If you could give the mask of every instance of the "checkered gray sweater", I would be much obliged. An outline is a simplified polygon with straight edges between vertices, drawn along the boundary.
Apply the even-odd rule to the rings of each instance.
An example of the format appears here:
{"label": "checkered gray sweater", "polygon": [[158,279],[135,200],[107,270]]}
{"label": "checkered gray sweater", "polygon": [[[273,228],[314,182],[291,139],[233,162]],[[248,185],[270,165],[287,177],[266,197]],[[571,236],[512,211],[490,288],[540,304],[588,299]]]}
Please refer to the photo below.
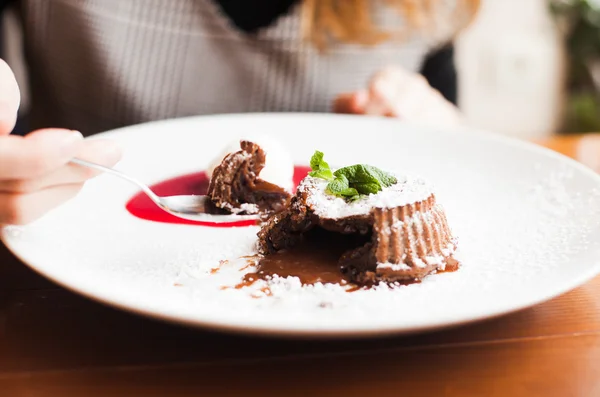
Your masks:
{"label": "checkered gray sweater", "polygon": [[[394,64],[413,71],[418,70],[424,57],[434,44],[421,37],[414,37],[400,43],[391,42],[372,48],[344,44],[333,47],[325,54],[321,54],[301,38],[299,5],[256,34],[249,35],[236,28],[212,0],[19,0],[19,14],[22,18],[31,92],[32,128],[53,126],[77,129],[87,134],[147,121],[185,116],[221,113],[294,111],[299,112],[328,112],[336,94],[365,87],[370,76],[382,67]],[[379,15],[382,24],[399,23],[399,17],[390,12]]]}

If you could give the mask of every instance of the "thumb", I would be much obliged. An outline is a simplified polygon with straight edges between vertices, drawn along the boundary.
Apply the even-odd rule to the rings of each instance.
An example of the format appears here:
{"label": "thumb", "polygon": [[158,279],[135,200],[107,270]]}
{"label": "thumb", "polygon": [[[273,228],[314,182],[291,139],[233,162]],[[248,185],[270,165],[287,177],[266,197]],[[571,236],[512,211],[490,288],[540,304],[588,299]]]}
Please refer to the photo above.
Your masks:
{"label": "thumb", "polygon": [[18,111],[20,103],[20,93],[18,85],[14,75],[12,71],[6,62],[0,59],[0,136],[9,134],[15,126]]}
{"label": "thumb", "polygon": [[83,141],[82,135],[78,132],[59,129],[47,129],[33,132],[25,137],[15,136],[0,136],[0,180],[28,179],[47,174],[61,167],[80,151]]}

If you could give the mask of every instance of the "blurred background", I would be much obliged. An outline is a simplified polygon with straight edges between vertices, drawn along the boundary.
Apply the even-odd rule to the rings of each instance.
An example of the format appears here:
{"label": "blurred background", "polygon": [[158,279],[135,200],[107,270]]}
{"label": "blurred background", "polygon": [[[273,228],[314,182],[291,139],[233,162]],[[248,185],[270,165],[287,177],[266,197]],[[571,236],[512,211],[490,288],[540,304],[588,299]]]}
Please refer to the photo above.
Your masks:
{"label": "blurred background", "polygon": [[[475,22],[455,42],[455,65],[458,72],[458,99],[460,107],[472,125],[482,128],[525,139],[538,139],[557,133],[567,134],[581,132],[600,131],[600,0],[483,0],[482,7]],[[3,46],[9,62],[15,70],[24,92],[22,112],[26,114],[28,106],[27,86],[22,69],[21,39],[14,16],[9,12],[3,16]]]}
{"label": "blurred background", "polygon": [[484,0],[478,18],[457,42],[457,67],[459,71],[460,106],[474,125],[506,134],[529,139],[542,138],[553,133],[600,132],[599,84],[600,80],[600,0]]}

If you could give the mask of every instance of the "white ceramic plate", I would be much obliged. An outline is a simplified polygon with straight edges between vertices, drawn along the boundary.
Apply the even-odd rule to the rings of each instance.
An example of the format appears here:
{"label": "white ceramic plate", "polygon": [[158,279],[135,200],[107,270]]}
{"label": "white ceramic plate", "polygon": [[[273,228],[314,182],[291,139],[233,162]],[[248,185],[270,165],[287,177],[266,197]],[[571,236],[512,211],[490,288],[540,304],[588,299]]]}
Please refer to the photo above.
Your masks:
{"label": "white ceramic plate", "polygon": [[253,253],[257,227],[221,228],[152,222],[135,217],[125,210],[125,204],[136,191],[135,187],[108,174],[91,181],[78,197],[28,227],[8,227],[1,236],[12,251],[33,269],[58,283],[93,299],[141,314],[190,325],[255,333],[304,336],[354,336],[390,333],[404,333],[435,329],[504,314],[548,300],[589,280],[600,271],[600,176],[565,157],[532,145],[478,131],[447,132],[415,127],[389,119],[324,115],[276,114],[199,117],[145,124],[103,134],[120,142],[126,155],[117,168],[150,183],[204,169],[217,151],[241,132],[258,132],[275,136],[289,148],[297,164],[307,164],[315,148],[323,151],[331,165],[362,162],[385,168],[421,174],[436,185],[438,201],[445,207],[451,227],[460,240],[458,257],[464,265],[458,272],[429,276],[424,282],[392,290],[374,290],[345,293],[338,288],[320,287],[299,288],[293,281],[273,288],[273,297],[252,298],[249,290],[224,289],[220,287],[235,284],[243,275],[236,261],[222,267],[216,275],[210,272],[220,261]]}

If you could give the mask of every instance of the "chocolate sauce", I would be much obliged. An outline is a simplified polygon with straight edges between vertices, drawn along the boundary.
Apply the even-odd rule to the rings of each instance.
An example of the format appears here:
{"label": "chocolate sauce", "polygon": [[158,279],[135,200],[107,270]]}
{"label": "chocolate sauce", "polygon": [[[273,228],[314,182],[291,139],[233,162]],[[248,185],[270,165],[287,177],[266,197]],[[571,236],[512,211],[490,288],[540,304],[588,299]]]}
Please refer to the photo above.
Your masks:
{"label": "chocolate sauce", "polygon": [[304,244],[300,244],[294,248],[276,253],[263,258],[259,262],[257,271],[245,275],[243,283],[249,285],[258,279],[268,279],[276,275],[283,278],[291,276],[299,278],[302,284],[328,283],[347,284],[348,281],[339,270],[337,263],[339,256],[332,255],[330,251],[323,249],[316,250],[312,247],[303,248]]}
{"label": "chocolate sauce", "polygon": [[271,254],[260,259],[256,271],[245,275],[243,281],[237,286],[240,288],[251,285],[259,279],[267,280],[276,275],[283,278],[288,277],[298,277],[303,285],[308,285],[318,283],[330,283],[344,285],[349,284],[349,279],[341,273],[338,263],[339,259],[344,252],[363,243],[369,236],[346,235],[335,233],[330,233],[319,229],[305,235],[303,239],[294,247]]}
{"label": "chocolate sauce", "polygon": [[[275,275],[283,278],[288,277],[298,277],[303,285],[309,285],[317,283],[328,283],[351,286],[345,292],[353,292],[369,289],[373,287],[372,283],[364,285],[353,285],[348,278],[340,272],[338,262],[341,253],[348,247],[333,247],[322,242],[304,241],[291,249],[280,251],[263,258],[259,262],[256,271],[245,275],[241,283],[236,285],[234,289],[239,289],[253,285],[257,280],[269,280]],[[455,272],[459,269],[460,263],[453,258],[449,258],[445,270],[437,270],[435,274]],[[399,280],[389,284],[393,286],[403,286],[422,283],[420,279],[409,279],[407,280]],[[266,295],[270,295],[270,291],[263,291]],[[240,270],[246,269],[249,265]]]}

